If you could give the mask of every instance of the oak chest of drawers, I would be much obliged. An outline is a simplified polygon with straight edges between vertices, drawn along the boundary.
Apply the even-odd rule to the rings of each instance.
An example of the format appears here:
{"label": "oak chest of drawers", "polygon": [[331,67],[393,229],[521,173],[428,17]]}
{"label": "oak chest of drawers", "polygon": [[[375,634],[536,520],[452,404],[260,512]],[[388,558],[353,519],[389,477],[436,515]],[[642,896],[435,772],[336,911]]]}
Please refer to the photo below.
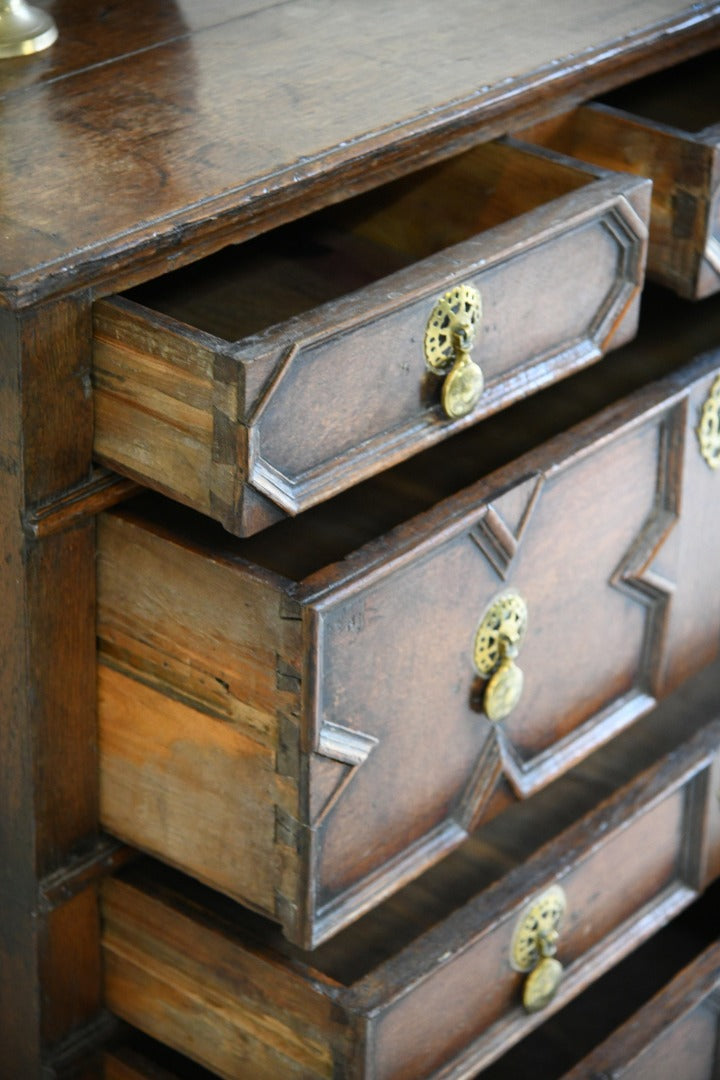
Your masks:
{"label": "oak chest of drawers", "polygon": [[[317,2],[93,5],[61,0],[52,6],[61,34],[50,52],[1,63],[5,151],[0,204],[0,464],[3,544],[0,757],[0,1077],[152,1077],[163,1063],[178,1075],[471,1077],[701,894],[720,871],[716,657],[720,636],[720,559],[717,555],[720,308],[643,290],[645,270],[687,297],[714,292],[718,235],[714,120],[686,139],[679,114],[658,121],[638,80],[687,61],[714,78],[710,49],[720,44],[720,8],[658,0],[577,5],[479,4],[364,7]],[[633,109],[646,112],[639,163],[610,154]],[[557,996],[526,992],[547,1010],[523,1011],[523,986],[549,979]],[[667,180],[673,138],[681,147],[678,185]]]}
{"label": "oak chest of drawers", "polygon": [[[357,506],[344,499],[252,544],[235,543],[192,515],[172,528],[172,507],[151,499],[146,509],[109,512],[98,523],[101,817],[107,828],[283,923],[287,936],[312,947],[452,848],[504,801],[528,798],[645,712],[676,680],[714,657],[720,635],[720,567],[710,562],[697,574],[707,538],[720,524],[716,474],[703,458],[694,427],[714,384],[720,386],[720,353],[711,353],[694,368],[542,447],[329,565],[313,565],[361,515],[364,529],[403,512],[403,492],[426,484],[431,464],[423,457],[357,492]],[[514,617],[528,622],[517,630],[517,662],[525,685],[511,712],[500,715],[494,680],[505,635],[514,641]],[[475,464],[494,428],[486,424],[462,448]],[[454,481],[448,454],[441,454],[440,489]]]}

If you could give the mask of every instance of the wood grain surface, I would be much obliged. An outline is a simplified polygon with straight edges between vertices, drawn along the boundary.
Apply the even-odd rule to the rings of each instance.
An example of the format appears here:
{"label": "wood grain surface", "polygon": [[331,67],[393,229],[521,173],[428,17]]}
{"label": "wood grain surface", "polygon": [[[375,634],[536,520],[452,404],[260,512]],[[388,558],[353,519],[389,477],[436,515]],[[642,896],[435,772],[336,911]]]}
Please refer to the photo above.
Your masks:
{"label": "wood grain surface", "polygon": [[[436,3],[332,4],[330,0],[125,0],[55,0],[50,6],[61,30],[58,44],[38,56],[0,62],[3,150],[0,159],[0,593],[0,909],[0,1069],[13,1078],[94,1077],[92,1046],[102,1042],[97,880],[121,861],[118,849],[98,844],[93,511],[107,500],[92,484],[92,399],[89,350],[92,302],[433,162],[719,43],[720,4],[653,0],[534,4],[461,1],[439,19]],[[292,798],[297,779],[297,718],[291,710],[274,720],[279,736],[273,792]],[[299,666],[292,656],[280,656],[274,670],[277,687],[291,702],[297,699]],[[279,799],[274,834],[290,853],[296,838],[292,818]],[[363,527],[358,521],[328,538],[332,550]],[[336,732],[326,733],[325,749],[348,749]],[[308,548],[301,543],[292,555],[307,574]],[[228,690],[214,678],[205,685],[221,700]],[[297,604],[284,605],[281,618],[297,621]],[[324,553],[312,549],[317,571]],[[173,676],[188,679],[180,663]]]}
{"label": "wood grain surface", "polygon": [[520,0],[501,5],[460,0],[439,17],[434,2],[334,5],[325,0],[289,0],[276,4],[219,2],[154,4],[136,19],[119,3],[107,5],[99,20],[93,4],[64,2],[53,8],[60,30],[59,44],[50,53],[2,67],[3,125],[8,154],[3,156],[0,186],[4,240],[0,262],[1,302],[26,305],[39,295],[67,291],[84,281],[105,290],[110,282],[150,276],[168,262],[185,262],[269,224],[374,185],[381,179],[533,118],[710,46],[720,38],[720,6],[664,0],[609,0],[600,8],[590,0],[568,6],[563,0],[549,0],[543,7]]}
{"label": "wood grain surface", "polygon": [[[0,493],[2,497],[0,590],[2,594],[0,688],[3,705],[0,727],[0,908],[0,1047],[10,1076],[39,1077],[41,1053],[95,1017],[100,998],[97,906],[92,878],[78,891],[72,886],[78,858],[88,858],[97,840],[97,763],[95,738],[94,529],[91,518],[71,520],[48,536],[28,537],[24,521],[56,494],[82,483],[89,473],[92,415],[88,381],[89,307],[81,298],[48,304],[20,316],[4,310],[0,318]],[[51,903],[42,903],[43,884],[62,875],[64,883]]]}

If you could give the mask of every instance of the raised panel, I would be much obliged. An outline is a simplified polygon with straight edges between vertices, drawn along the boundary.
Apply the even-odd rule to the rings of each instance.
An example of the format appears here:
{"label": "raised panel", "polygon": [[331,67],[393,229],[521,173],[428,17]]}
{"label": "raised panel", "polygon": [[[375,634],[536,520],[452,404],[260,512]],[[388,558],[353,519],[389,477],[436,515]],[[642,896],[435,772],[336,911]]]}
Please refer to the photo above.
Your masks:
{"label": "raised panel", "polygon": [[[422,346],[426,322],[437,297],[459,280],[477,287],[483,299],[483,319],[473,353],[484,372],[486,387],[473,419],[487,414],[548,380],[567,373],[599,357],[634,295],[641,271],[646,228],[624,195],[604,198],[599,205],[597,192],[574,195],[575,208],[560,219],[538,212],[529,215],[520,241],[507,227],[486,239],[460,245],[448,253],[448,266],[462,266],[462,278],[445,276],[420,264],[413,271],[413,283],[397,274],[369,311],[345,312],[325,332],[287,344],[287,356],[250,422],[250,482],[289,513],[297,513],[346,485],[349,471],[358,479],[372,471],[372,459],[379,454],[388,462],[438,437],[438,425],[447,426],[438,403],[439,381],[426,372]],[[306,420],[317,412],[322,418],[308,440]]]}
{"label": "raised panel", "polygon": [[[471,515],[426,537],[412,558],[398,555],[319,604],[315,710],[320,724],[341,723],[376,740],[372,753],[312,825],[316,855],[317,902],[322,911],[368,876],[371,868],[392,861],[441,825],[449,834],[479,818],[502,770],[519,796],[525,798],[650,708],[670,588],[644,584],[643,571],[676,523],[675,495],[681,461],[675,429],[682,435],[682,402],[586,446],[519,484],[522,528],[513,556],[498,574],[498,545],[487,541],[496,496],[492,495]],[[518,590],[528,605],[528,632],[517,660],[526,677],[522,698],[512,713],[498,725],[487,720],[482,703],[483,685],[472,665],[472,647],[479,620],[491,601],[507,587]],[[502,486],[498,506],[513,496],[514,485]],[[392,800],[378,797],[392,789]]]}

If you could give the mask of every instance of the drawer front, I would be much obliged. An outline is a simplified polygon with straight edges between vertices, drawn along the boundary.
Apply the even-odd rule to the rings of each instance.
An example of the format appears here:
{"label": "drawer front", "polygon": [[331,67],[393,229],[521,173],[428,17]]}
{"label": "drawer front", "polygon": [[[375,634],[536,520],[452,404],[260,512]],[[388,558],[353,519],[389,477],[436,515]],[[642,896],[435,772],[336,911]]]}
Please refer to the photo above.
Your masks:
{"label": "drawer front", "polygon": [[[637,178],[594,175],[585,167],[510,142],[478,147],[465,156],[367,198],[368,210],[348,209],[338,225],[334,217],[315,235],[293,240],[297,270],[288,269],[289,255],[272,252],[243,267],[241,253],[215,273],[221,279],[208,304],[233,310],[244,302],[254,316],[277,324],[235,340],[246,322],[226,327],[194,309],[192,289],[203,289],[200,271],[177,300],[170,284],[150,292],[145,306],[121,297],[97,303],[95,313],[94,375],[96,412],[95,452],[100,460],[214,517],[238,535],[249,535],[285,514],[293,515],[596,359],[634,334],[645,260],[649,186]],[[440,392],[450,383],[427,366],[428,328],[436,303],[459,286],[478,291],[470,357],[483,372],[484,390],[468,412],[444,409]],[[355,280],[344,264],[359,262],[358,279],[368,276],[369,248],[384,267],[390,250],[402,249],[402,268],[360,289],[283,320],[282,312],[304,307],[295,294],[303,287],[311,291],[319,272],[304,248],[325,251],[332,293]],[[443,308],[432,335],[431,363],[457,366],[460,346]],[[479,235],[488,200],[503,221]],[[352,236],[335,253],[336,233],[352,229]],[[184,325],[201,313],[203,329]]]}
{"label": "drawer front", "polygon": [[653,186],[647,273],[685,297],[696,299],[720,290],[720,113],[716,104],[720,90],[720,61],[714,53],[616,92],[610,100],[620,105],[593,103],[522,134],[526,137],[594,164],[652,178]]}
{"label": "drawer front", "polygon": [[681,1076],[688,1080],[705,1080],[716,1075],[719,1067],[718,1047],[720,1004],[720,944],[714,944],[684,969],[660,992],[602,1044],[565,1076],[563,1080],[584,1080],[608,1076],[625,1078],[629,1080],[652,1080],[659,1077]]}
{"label": "drawer front", "polygon": [[[720,639],[720,566],[711,539],[720,523],[719,474],[701,457],[696,430],[704,406],[718,388],[717,356],[703,360],[682,392],[659,390],[653,407],[645,406],[631,421],[551,444],[543,461],[538,453],[489,485],[480,500],[438,513],[439,527],[377,559],[361,576],[347,570],[342,584],[313,599],[317,646],[305,674],[307,716],[316,724],[316,754],[308,756],[311,903],[330,925],[343,923],[349,910],[363,909],[401,876],[440,854],[509,799],[527,799],[644,713],[653,702],[716,656]],[[473,644],[496,600],[517,594],[527,608],[527,631],[513,662],[523,672],[523,689],[513,709],[501,720],[491,720],[491,686],[473,665]],[[329,787],[327,756],[336,759],[335,787]],[[344,754],[342,738],[353,744]]]}
{"label": "drawer front", "polygon": [[[137,868],[124,880],[105,882],[103,903],[106,1001],[118,1015],[226,1077],[286,1075],[391,1078],[470,1077],[569,1000],[678,912],[705,886],[720,838],[708,824],[708,803],[716,797],[709,773],[716,767],[718,723],[713,724],[455,911],[452,870],[443,865],[398,898],[394,917],[422,929],[434,904],[449,911],[403,948],[397,947],[392,912],[373,913],[333,943],[332,953],[301,954],[290,947],[276,949],[269,926],[209,893],[154,868]],[[527,990],[528,972],[514,969],[539,963],[532,928],[536,907],[557,931],[556,958],[562,969],[554,994],[544,1004]],[[482,835],[466,856],[481,881],[484,872]]]}
{"label": "drawer front", "polygon": [[[711,540],[718,528],[720,474],[703,459],[696,429],[718,387],[718,357],[711,354],[675,378],[655,385],[335,564],[295,584],[241,562],[243,543],[229,539],[221,553],[130,509],[107,514],[99,529],[100,743],[102,818],[106,828],[280,921],[291,938],[314,946],[463,841],[464,835],[509,803],[532,795],[631,723],[717,652],[720,635],[720,566]],[[503,693],[493,691],[497,676],[476,666],[481,629],[509,597],[527,613],[526,635],[504,657],[524,687],[505,718],[489,719]]]}

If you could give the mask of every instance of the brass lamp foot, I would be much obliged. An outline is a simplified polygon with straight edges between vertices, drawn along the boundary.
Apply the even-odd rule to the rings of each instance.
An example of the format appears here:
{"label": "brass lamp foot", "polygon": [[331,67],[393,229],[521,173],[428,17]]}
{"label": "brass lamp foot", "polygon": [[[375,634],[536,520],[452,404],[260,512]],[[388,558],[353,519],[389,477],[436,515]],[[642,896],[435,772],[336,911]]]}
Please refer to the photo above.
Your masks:
{"label": "brass lamp foot", "polygon": [[32,54],[47,48],[56,40],[58,33],[54,20],[45,12],[37,8],[29,6],[24,0],[0,0],[0,59]]}

